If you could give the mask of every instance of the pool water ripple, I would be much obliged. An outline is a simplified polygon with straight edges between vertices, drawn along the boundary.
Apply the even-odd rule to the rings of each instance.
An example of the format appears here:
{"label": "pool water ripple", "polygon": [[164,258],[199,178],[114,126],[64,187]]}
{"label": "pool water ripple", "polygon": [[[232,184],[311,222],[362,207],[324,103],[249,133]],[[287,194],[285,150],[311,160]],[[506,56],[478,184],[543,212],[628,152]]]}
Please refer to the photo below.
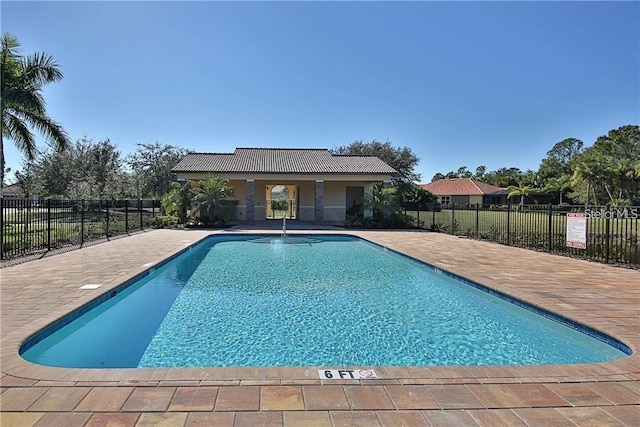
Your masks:
{"label": "pool water ripple", "polygon": [[259,245],[248,241],[210,242],[211,247],[180,292],[140,360],[139,367],[212,366],[292,366],[485,365],[579,363],[607,360],[623,357],[623,353],[605,344],[480,291],[419,263],[358,239],[343,238],[306,245],[267,244]]}

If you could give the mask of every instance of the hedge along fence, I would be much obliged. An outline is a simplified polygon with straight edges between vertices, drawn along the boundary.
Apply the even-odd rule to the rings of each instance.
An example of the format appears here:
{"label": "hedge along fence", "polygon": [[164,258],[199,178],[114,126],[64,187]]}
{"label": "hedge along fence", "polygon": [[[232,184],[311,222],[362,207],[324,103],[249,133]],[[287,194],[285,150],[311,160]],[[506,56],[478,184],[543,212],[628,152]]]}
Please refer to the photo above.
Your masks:
{"label": "hedge along fence", "polygon": [[49,252],[56,252],[73,249],[84,245],[125,235],[153,227],[153,219],[159,211],[159,202],[155,200],[66,200],[48,199],[39,201],[19,199],[2,199],[2,214],[0,219],[1,241],[0,259],[4,261],[33,256],[43,256]]}
{"label": "hedge along fence", "polygon": [[[502,244],[571,255],[600,262],[627,264],[631,266],[640,266],[640,207],[636,206],[625,207],[544,205],[486,205],[444,204],[440,210],[420,211],[406,211],[405,213],[414,217],[420,227],[449,234],[490,241]],[[567,216],[569,212],[586,214],[586,249],[580,249],[567,246]]]}

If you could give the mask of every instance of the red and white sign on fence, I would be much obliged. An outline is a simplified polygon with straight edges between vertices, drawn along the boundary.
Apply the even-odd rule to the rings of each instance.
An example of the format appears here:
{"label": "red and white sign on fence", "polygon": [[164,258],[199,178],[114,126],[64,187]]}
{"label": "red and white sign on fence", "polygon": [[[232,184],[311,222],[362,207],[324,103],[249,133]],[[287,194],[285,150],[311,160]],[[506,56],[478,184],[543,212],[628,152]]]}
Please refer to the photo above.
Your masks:
{"label": "red and white sign on fence", "polygon": [[587,217],[585,213],[567,213],[567,220],[566,243],[568,247],[586,249],[586,239]]}

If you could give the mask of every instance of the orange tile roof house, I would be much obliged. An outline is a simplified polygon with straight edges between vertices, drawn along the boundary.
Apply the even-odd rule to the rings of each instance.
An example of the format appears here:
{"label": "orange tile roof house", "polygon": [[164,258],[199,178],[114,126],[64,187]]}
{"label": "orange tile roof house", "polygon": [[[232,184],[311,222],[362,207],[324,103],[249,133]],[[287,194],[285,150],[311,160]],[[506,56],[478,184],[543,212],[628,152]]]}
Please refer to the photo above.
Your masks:
{"label": "orange tile roof house", "polygon": [[336,155],[325,149],[251,148],[236,148],[233,153],[188,153],[173,169],[179,180],[202,180],[209,176],[228,179],[237,200],[236,221],[250,224],[275,218],[272,207],[274,188],[278,193],[285,187],[289,205],[288,218],[320,224],[327,223],[343,223],[346,218],[346,212],[361,201],[365,194],[370,194],[373,184],[378,182],[389,183],[396,170],[377,157],[366,155]]}
{"label": "orange tile roof house", "polygon": [[460,204],[502,204],[506,203],[506,197],[507,193],[505,189],[469,178],[455,178],[451,179],[444,179],[421,185],[422,188],[430,192],[438,197],[440,203],[445,204],[453,203]]}

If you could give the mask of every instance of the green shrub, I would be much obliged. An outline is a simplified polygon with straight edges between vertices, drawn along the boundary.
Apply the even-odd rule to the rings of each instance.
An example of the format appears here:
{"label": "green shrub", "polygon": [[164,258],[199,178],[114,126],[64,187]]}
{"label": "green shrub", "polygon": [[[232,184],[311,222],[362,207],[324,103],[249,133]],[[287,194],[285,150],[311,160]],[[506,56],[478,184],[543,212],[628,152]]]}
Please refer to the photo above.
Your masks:
{"label": "green shrub", "polygon": [[161,228],[166,228],[175,227],[178,222],[178,217],[171,215],[160,215],[153,217],[150,221],[150,225],[154,227]]}
{"label": "green shrub", "polygon": [[383,219],[382,224],[383,228],[396,228],[401,229],[414,228],[415,219],[411,216],[405,214],[395,213],[390,216]]}

